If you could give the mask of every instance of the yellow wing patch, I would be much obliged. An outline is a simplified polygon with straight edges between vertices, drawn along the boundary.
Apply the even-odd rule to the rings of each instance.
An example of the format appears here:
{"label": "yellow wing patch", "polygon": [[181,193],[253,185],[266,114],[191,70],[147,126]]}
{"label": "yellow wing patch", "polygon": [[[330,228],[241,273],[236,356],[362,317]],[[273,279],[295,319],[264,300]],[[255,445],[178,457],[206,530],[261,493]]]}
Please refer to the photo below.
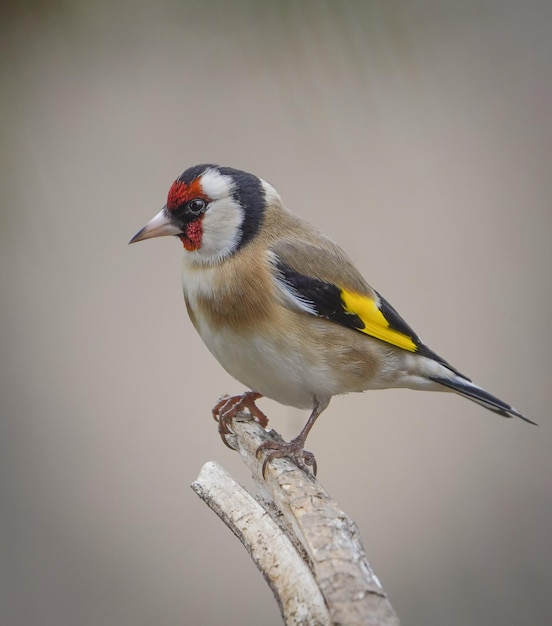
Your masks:
{"label": "yellow wing patch", "polygon": [[413,352],[417,351],[417,346],[411,337],[390,327],[390,324],[378,307],[376,301],[372,298],[342,289],[340,291],[341,299],[347,313],[356,315],[364,324],[364,328],[358,328],[359,331],[396,346],[403,349]]}

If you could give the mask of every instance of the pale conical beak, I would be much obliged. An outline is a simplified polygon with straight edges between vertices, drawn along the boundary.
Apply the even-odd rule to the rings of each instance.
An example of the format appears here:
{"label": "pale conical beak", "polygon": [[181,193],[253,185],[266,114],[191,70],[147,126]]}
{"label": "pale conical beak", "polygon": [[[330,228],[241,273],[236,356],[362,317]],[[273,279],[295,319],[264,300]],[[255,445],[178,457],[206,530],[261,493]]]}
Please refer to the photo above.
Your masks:
{"label": "pale conical beak", "polygon": [[174,235],[178,235],[182,233],[181,229],[173,224],[171,222],[166,213],[166,207],[165,207],[156,215],[130,240],[129,244],[156,237]]}

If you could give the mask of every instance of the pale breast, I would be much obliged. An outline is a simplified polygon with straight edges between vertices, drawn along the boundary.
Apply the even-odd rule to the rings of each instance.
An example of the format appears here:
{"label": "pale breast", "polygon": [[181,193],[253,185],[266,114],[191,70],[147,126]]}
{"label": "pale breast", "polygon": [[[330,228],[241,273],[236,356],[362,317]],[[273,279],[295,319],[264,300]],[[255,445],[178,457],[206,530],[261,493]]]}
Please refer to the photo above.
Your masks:
{"label": "pale breast", "polygon": [[[269,306],[273,279],[258,262],[250,260],[250,264],[237,267],[227,261],[222,268],[184,267],[182,278],[185,300],[191,320],[207,347],[228,373],[247,387],[284,404],[304,408],[313,408],[314,387],[320,388],[320,382],[314,385],[305,380],[305,359],[299,348],[297,339],[280,329],[286,328],[285,320],[275,321],[279,310]],[[236,274],[231,270],[238,271],[241,280],[236,282]]]}

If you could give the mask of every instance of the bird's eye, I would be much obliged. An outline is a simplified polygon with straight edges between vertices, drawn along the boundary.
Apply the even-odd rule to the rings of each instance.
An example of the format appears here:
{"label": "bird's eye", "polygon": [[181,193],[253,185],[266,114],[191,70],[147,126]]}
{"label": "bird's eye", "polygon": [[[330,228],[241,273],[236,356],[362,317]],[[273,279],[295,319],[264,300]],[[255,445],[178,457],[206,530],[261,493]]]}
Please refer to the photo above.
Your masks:
{"label": "bird's eye", "polygon": [[205,200],[198,198],[190,200],[187,204],[187,208],[191,213],[195,214],[199,214],[205,210],[206,204]]}

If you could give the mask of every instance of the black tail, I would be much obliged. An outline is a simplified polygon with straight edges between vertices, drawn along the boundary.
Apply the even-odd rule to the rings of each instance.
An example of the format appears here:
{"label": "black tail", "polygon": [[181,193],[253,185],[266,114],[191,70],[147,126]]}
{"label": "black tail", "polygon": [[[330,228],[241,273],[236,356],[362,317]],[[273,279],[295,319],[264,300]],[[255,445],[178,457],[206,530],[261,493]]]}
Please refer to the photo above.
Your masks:
{"label": "black tail", "polygon": [[498,398],[492,395],[483,389],[475,385],[469,380],[457,376],[453,378],[430,377],[433,381],[438,383],[483,406],[488,409],[505,417],[517,417],[533,425],[538,425],[526,417],[518,411]]}

